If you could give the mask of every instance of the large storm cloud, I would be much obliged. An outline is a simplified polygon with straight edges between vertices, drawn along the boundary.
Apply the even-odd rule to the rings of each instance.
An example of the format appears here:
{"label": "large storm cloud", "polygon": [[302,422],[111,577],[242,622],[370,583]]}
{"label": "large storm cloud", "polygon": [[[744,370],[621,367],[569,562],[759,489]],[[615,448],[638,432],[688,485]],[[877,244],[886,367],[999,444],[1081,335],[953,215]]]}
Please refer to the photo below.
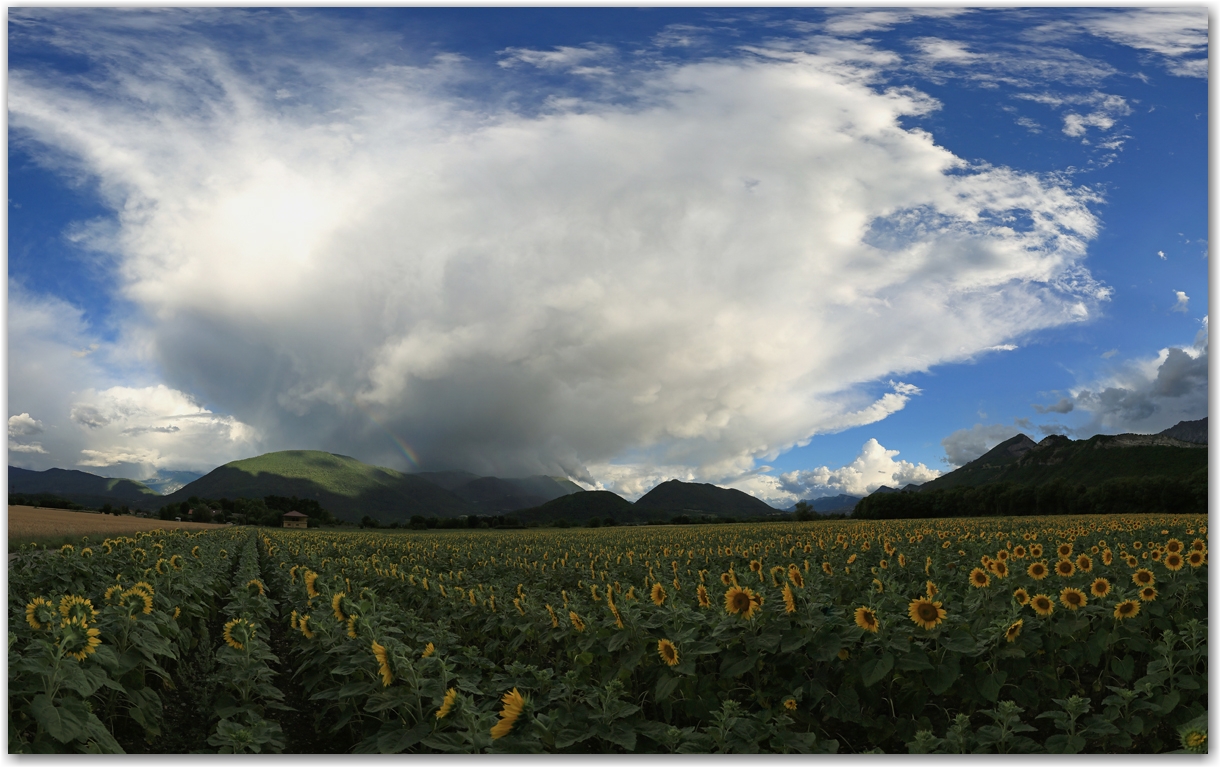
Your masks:
{"label": "large storm cloud", "polygon": [[[231,47],[203,10],[150,14],[33,10],[13,13],[17,31],[93,61],[81,75],[18,68],[10,72],[10,126],[16,139],[47,163],[94,187],[112,214],[76,227],[72,236],[110,263],[128,313],[107,354],[145,367],[141,383],[100,373],[27,414],[75,435],[92,466],[161,446],[149,465],[165,465],[169,447],[206,427],[247,451],[317,447],[399,467],[406,465],[388,432],[413,448],[422,466],[510,475],[546,471],[627,489],[662,468],[707,482],[736,477],[812,435],[880,420],[916,395],[900,376],[978,354],[1031,331],[1087,319],[1107,293],[1080,264],[1098,223],[1088,207],[1098,196],[1061,178],[969,164],[903,121],[939,107],[917,90],[887,87],[880,76],[894,55],[866,46],[813,37],[783,49],[756,48],[709,60],[668,61],[590,46],[585,56],[512,49],[491,73],[451,55],[414,59],[394,42],[333,26],[323,45],[295,54],[308,26],[266,20]],[[525,104],[500,96],[540,68],[598,82]],[[140,396],[182,409],[177,420],[101,423],[120,401],[132,413]],[[210,461],[183,448],[175,460],[188,465]],[[865,385],[893,380],[880,398]],[[98,341],[77,327],[73,343]]]}

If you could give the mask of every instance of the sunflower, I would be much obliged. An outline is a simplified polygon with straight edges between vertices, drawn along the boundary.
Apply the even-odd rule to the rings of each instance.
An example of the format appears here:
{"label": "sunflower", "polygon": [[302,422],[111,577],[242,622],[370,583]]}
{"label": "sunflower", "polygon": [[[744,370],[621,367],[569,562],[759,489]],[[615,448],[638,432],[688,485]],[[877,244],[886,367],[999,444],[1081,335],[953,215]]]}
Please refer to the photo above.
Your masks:
{"label": "sunflower", "polygon": [[1205,721],[1202,726],[1188,724],[1179,731],[1181,747],[1188,752],[1196,754],[1205,754],[1208,752],[1207,747],[1207,732]]}
{"label": "sunflower", "polygon": [[658,582],[654,583],[650,591],[650,597],[654,605],[660,606],[663,605],[667,598],[667,594],[663,586]]}
{"label": "sunflower", "polygon": [[934,602],[927,598],[920,597],[911,601],[908,608],[909,617],[915,624],[927,630],[932,630],[943,621],[947,614],[943,608],[941,602]]}
{"label": "sunflower", "polygon": [[1084,593],[1077,589],[1071,587],[1067,587],[1062,590],[1059,598],[1061,603],[1068,609],[1074,611],[1087,604],[1087,598]]}
{"label": "sunflower", "polygon": [[731,585],[733,581],[728,572],[726,572],[721,574],[720,579],[723,585],[727,587]]}
{"label": "sunflower", "polygon": [[35,598],[26,605],[26,621],[35,630],[49,629],[55,615],[55,609],[52,602],[40,596]]}
{"label": "sunflower", "polygon": [[1023,606],[1027,604],[1030,598],[1026,590],[1022,588],[1019,588],[1014,591],[1013,596],[1019,605]]}
{"label": "sunflower", "polygon": [[783,704],[786,709],[790,711],[796,711],[798,707],[797,701],[793,698],[790,697],[784,700]]}
{"label": "sunflower", "polygon": [[1019,619],[1009,626],[1005,633],[1006,640],[1010,643],[1016,640],[1016,638],[1020,635],[1023,624],[1023,619]]}
{"label": "sunflower", "polygon": [[1018,559],[1022,559],[1026,557],[1027,551],[1023,545],[1017,545],[1013,550],[1012,554],[1014,558]]}
{"label": "sunflower", "polygon": [[1061,559],[1056,562],[1055,569],[1056,573],[1061,577],[1068,577],[1074,574],[1076,569],[1072,561],[1067,559]]}
{"label": "sunflower", "polygon": [[824,561],[821,565],[823,572],[828,576],[832,576],[834,572],[829,562]]}
{"label": "sunflower", "polygon": [[702,608],[706,608],[711,607],[711,602],[707,590],[701,583],[697,588],[696,592],[699,606]]}
{"label": "sunflower", "polygon": [[[552,624],[552,628],[558,628],[558,620],[553,608],[548,604],[544,605],[550,615]],[[474,593],[472,590],[471,595],[473,599]]]}
{"label": "sunflower", "polygon": [[84,620],[75,617],[65,620],[60,627],[60,639],[58,643],[66,655],[78,661],[82,661],[89,655],[95,652],[97,647],[101,644],[99,629],[88,627]]}
{"label": "sunflower", "polygon": [[119,598],[119,604],[127,610],[128,617],[133,621],[137,620],[140,614],[151,614],[153,609],[153,597],[143,589],[136,586],[122,592]]}
{"label": "sunflower", "polygon": [[583,632],[585,629],[585,624],[575,611],[569,611],[569,618],[572,625],[578,632]]}
{"label": "sunflower", "polygon": [[875,611],[870,608],[865,606],[856,608],[854,616],[855,624],[860,628],[871,633],[877,633],[879,629],[879,623]]}
{"label": "sunflower", "polygon": [[789,584],[784,584],[782,595],[785,606],[785,612],[791,614],[797,611],[794,594]]}
{"label": "sunflower", "polygon": [[252,597],[256,593],[261,596],[265,594],[265,588],[262,582],[258,578],[252,579],[246,583],[246,587],[251,595]]}
{"label": "sunflower", "polygon": [[725,609],[728,613],[741,616],[747,619],[753,618],[759,606],[755,601],[755,594],[749,588],[733,587],[725,593]]}
{"label": "sunflower", "polygon": [[170,566],[176,571],[181,571],[183,567],[183,561],[181,555],[175,554],[169,558],[169,562]]}
{"label": "sunflower", "polygon": [[491,738],[496,739],[504,737],[510,733],[528,701],[514,686],[512,691],[504,695],[502,699],[503,706],[498,723],[491,730]]}
{"label": "sunflower", "polygon": [[1116,619],[1121,620],[1131,618],[1139,614],[1140,608],[1140,602],[1129,599],[1117,604],[1113,614]]}
{"label": "sunflower", "polygon": [[876,593],[884,593],[884,586],[882,582],[878,579],[874,578],[872,582],[875,587]]}
{"label": "sunflower", "polygon": [[1027,575],[1035,580],[1039,581],[1047,577],[1048,571],[1045,562],[1039,561],[1030,564],[1027,569]]}
{"label": "sunflower", "polygon": [[1073,545],[1070,543],[1062,543],[1057,548],[1057,553],[1060,559],[1064,559],[1069,558],[1073,552]]}
{"label": "sunflower", "polygon": [[679,661],[679,654],[674,644],[668,639],[662,639],[658,640],[657,650],[658,654],[665,663],[671,667],[678,665]]}
{"label": "sunflower", "polygon": [[1132,579],[1135,584],[1142,587],[1153,585],[1155,582],[1155,575],[1148,569],[1141,568],[1133,572]]}
{"label": "sunflower", "polygon": [[992,563],[991,569],[992,573],[996,575],[996,577],[1002,579],[1006,577],[1008,573],[1008,567],[1005,561],[997,561]]}
{"label": "sunflower", "polygon": [[1096,578],[1090,588],[1090,592],[1096,597],[1101,598],[1107,596],[1111,590],[1111,586],[1109,582],[1106,578]]}
{"label": "sunflower", "polygon": [[174,612],[172,618],[175,622],[180,617],[181,613],[181,609],[179,606],[175,606]]}
{"label": "sunflower", "polygon": [[388,687],[394,681],[394,676],[390,667],[390,658],[386,648],[374,640],[371,644],[371,649],[379,666],[379,673],[384,687]]}
{"label": "sunflower", "polygon": [[236,618],[225,624],[223,630],[223,637],[226,644],[236,650],[244,650],[246,646],[255,636],[255,626],[244,618]]}
{"label": "sunflower", "polygon": [[850,652],[846,649],[840,649],[837,654],[837,657],[841,660],[847,660],[850,656]]}
{"label": "sunflower", "polygon": [[1054,610],[1054,606],[1050,597],[1044,594],[1037,594],[1031,599],[1030,603],[1035,612],[1040,616],[1048,616],[1052,614]]}
{"label": "sunflower", "polygon": [[195,558],[200,558],[200,547],[197,545],[191,549],[191,555]]}
{"label": "sunflower", "polygon": [[1181,555],[1176,552],[1172,552],[1165,555],[1163,563],[1168,570],[1176,572],[1176,571],[1181,570],[1185,563]]}
{"label": "sunflower", "polygon": [[931,599],[933,597],[940,591],[934,582],[930,580],[927,580],[925,586],[927,598]]}
{"label": "sunflower", "polygon": [[1108,548],[1102,551],[1102,560],[1104,565],[1108,566],[1112,565],[1114,557],[1112,551]]}
{"label": "sunflower", "polygon": [[1192,541],[1191,546],[1192,550],[1201,552],[1206,550],[1206,543],[1203,539],[1197,538]]}
{"label": "sunflower", "polygon": [[1001,561],[1005,560],[1009,557],[1010,553],[1006,550],[999,550],[997,554],[996,558]]}
{"label": "sunflower", "polygon": [[64,544],[60,549],[60,554],[66,556],[75,553],[75,547],[70,544]]}
{"label": "sunflower", "polygon": [[898,562],[901,567],[906,567],[906,559],[904,553],[899,553],[898,558]]}
{"label": "sunflower", "polygon": [[308,627],[308,622],[310,618],[309,614],[305,614],[300,616],[298,623],[298,627],[304,637],[311,640],[315,635]]}
{"label": "sunflower", "polygon": [[92,621],[97,615],[97,611],[93,607],[91,601],[78,596],[66,596],[61,598],[58,608],[64,620],[78,619],[84,622]]}
{"label": "sunflower", "polygon": [[1204,558],[1203,552],[1193,549],[1187,557],[1187,563],[1193,568],[1201,566],[1203,562]]}
{"label": "sunflower", "polygon": [[1156,588],[1152,586],[1147,586],[1139,591],[1139,600],[1150,602],[1155,600],[1158,593]]}
{"label": "sunflower", "polygon": [[166,565],[168,561],[163,558],[159,558],[156,562],[154,568],[157,573],[161,575],[167,574]]}
{"label": "sunflower", "polygon": [[799,588],[804,588],[804,581],[803,576],[799,568],[794,565],[791,565],[788,570],[788,577],[792,584]]}
{"label": "sunflower", "polygon": [[1040,558],[1043,554],[1043,548],[1041,544],[1034,543],[1030,547],[1029,552],[1030,556],[1034,558]]}
{"label": "sunflower", "polygon": [[317,591],[315,584],[319,574],[307,569],[304,578],[307,594],[310,598],[314,598],[320,596],[320,592]]}
{"label": "sunflower", "polygon": [[457,689],[452,687],[447,690],[441,706],[436,713],[436,718],[441,719],[448,715],[452,710],[457,700]]}
{"label": "sunflower", "polygon": [[1090,572],[1093,568],[1093,561],[1088,555],[1081,553],[1076,560],[1076,567],[1083,572]]}
{"label": "sunflower", "polygon": [[981,588],[989,586],[990,582],[990,578],[987,573],[981,568],[975,567],[970,574],[970,584],[976,588]]}

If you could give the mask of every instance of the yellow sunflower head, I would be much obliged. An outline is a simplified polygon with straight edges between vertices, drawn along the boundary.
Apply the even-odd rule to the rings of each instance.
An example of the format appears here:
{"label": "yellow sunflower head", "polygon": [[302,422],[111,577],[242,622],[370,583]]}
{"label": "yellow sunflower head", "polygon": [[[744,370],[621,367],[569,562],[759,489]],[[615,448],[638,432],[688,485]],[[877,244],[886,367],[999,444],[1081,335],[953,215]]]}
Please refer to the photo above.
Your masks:
{"label": "yellow sunflower head", "polygon": [[663,639],[658,640],[657,651],[659,656],[668,666],[672,667],[678,665],[679,661],[679,656],[678,651],[674,644],[668,639]]}
{"label": "yellow sunflower head", "polygon": [[443,719],[452,711],[457,699],[457,689],[452,687],[447,690],[441,705],[436,714],[436,719]]}
{"label": "yellow sunflower head", "polygon": [[927,630],[932,630],[942,622],[947,614],[939,602],[935,602],[925,597],[919,597],[910,602],[908,608],[908,614],[913,623]]}
{"label": "yellow sunflower head", "polygon": [[797,611],[794,594],[789,584],[785,583],[783,589],[782,595],[785,606],[785,612],[791,614]]}
{"label": "yellow sunflower head", "polygon": [[667,594],[663,586],[658,582],[653,584],[650,591],[650,596],[653,603],[658,606],[663,605],[667,598]]}
{"label": "yellow sunflower head", "polygon": [[1018,637],[1020,635],[1023,624],[1023,619],[1019,619],[1009,626],[1005,633],[1006,640],[1010,643],[1015,641]]}
{"label": "yellow sunflower head", "polygon": [[254,624],[244,618],[237,618],[225,623],[223,630],[223,637],[227,645],[235,650],[242,651],[246,650],[249,644],[257,636]]}
{"label": "yellow sunflower head", "polygon": [[1064,559],[1070,557],[1073,551],[1073,545],[1070,543],[1062,543],[1057,548],[1057,553],[1060,559]]}
{"label": "yellow sunflower head", "polygon": [[970,579],[971,585],[977,588],[987,587],[990,583],[990,578],[987,573],[987,572],[980,568],[976,567],[970,572]]}
{"label": "yellow sunflower head", "polygon": [[1163,560],[1164,566],[1169,570],[1175,572],[1181,570],[1185,563],[1185,561],[1180,553],[1176,552],[1171,552],[1166,554]]}
{"label": "yellow sunflower head", "polygon": [[1013,596],[1019,605],[1023,606],[1027,604],[1030,598],[1026,590],[1022,588],[1019,588],[1014,591]]}
{"label": "yellow sunflower head", "polygon": [[1152,586],[1155,582],[1155,576],[1152,571],[1144,568],[1139,568],[1132,574],[1132,579],[1135,584],[1142,587],[1147,586]]}
{"label": "yellow sunflower head", "polygon": [[1047,577],[1048,571],[1046,564],[1041,561],[1031,562],[1027,569],[1028,576],[1035,580],[1039,581]]}
{"label": "yellow sunflower head", "polygon": [[61,598],[58,608],[63,620],[78,620],[84,623],[92,621],[97,616],[97,611],[93,608],[91,600],[73,595],[67,595]]}
{"label": "yellow sunflower head", "polygon": [[514,687],[512,691],[504,695],[502,699],[502,708],[499,721],[491,728],[491,736],[494,740],[508,735],[523,712],[528,702],[528,698],[522,694]]}
{"label": "yellow sunflower head", "polygon": [[1140,602],[1128,599],[1117,604],[1113,614],[1116,619],[1123,620],[1135,617],[1140,612]]}
{"label": "yellow sunflower head", "polygon": [[55,618],[56,611],[51,601],[39,596],[26,605],[26,621],[33,629],[38,630],[50,629]]}
{"label": "yellow sunflower head", "polygon": [[1044,594],[1036,594],[1030,601],[1030,605],[1039,616],[1045,617],[1051,615],[1054,610],[1054,606],[1050,597]]}
{"label": "yellow sunflower head", "polygon": [[383,686],[387,687],[394,681],[394,676],[390,664],[390,657],[388,652],[384,646],[375,641],[371,642],[371,649],[379,667],[378,669],[382,682]]}
{"label": "yellow sunflower head", "polygon": [[1087,598],[1084,593],[1077,589],[1071,587],[1067,587],[1061,590],[1060,599],[1061,604],[1066,608],[1073,611],[1079,609],[1087,604]]}
{"label": "yellow sunflower head", "polygon": [[73,616],[63,621],[58,630],[59,638],[57,643],[62,649],[64,654],[78,661],[82,661],[89,655],[95,652],[97,647],[101,644],[99,628],[89,628],[84,620]]}
{"label": "yellow sunflower head", "polygon": [[1152,586],[1143,587],[1139,592],[1139,599],[1142,601],[1150,602],[1155,600],[1158,593],[1156,588]]}
{"label": "yellow sunflower head", "polygon": [[738,615],[746,619],[752,619],[758,610],[759,604],[755,599],[755,594],[748,588],[734,586],[727,591],[725,597],[725,609],[729,614]]}
{"label": "yellow sunflower head", "polygon": [[860,606],[855,610],[854,617],[855,624],[860,628],[871,633],[877,633],[879,629],[879,623],[875,611],[868,607],[864,606]]}
{"label": "yellow sunflower head", "polygon": [[1095,597],[1102,598],[1108,595],[1111,589],[1111,585],[1107,579],[1099,577],[1094,580],[1090,588],[1090,591]]}
{"label": "yellow sunflower head", "polygon": [[1061,577],[1068,577],[1074,574],[1076,569],[1072,561],[1067,559],[1060,559],[1055,566],[1055,572]]}
{"label": "yellow sunflower head", "polygon": [[711,607],[711,601],[708,593],[704,585],[700,584],[697,588],[696,592],[699,606],[702,608],[707,608]]}

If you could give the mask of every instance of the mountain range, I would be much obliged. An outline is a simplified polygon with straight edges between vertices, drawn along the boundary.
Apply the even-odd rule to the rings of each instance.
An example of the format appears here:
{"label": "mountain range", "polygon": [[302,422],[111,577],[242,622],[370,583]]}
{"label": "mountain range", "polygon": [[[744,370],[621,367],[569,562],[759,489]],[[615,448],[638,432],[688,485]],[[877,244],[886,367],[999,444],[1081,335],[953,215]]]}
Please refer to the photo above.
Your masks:
{"label": "mountain range", "polygon": [[[526,523],[563,519],[580,524],[594,517],[625,522],[665,521],[675,516],[757,518],[784,513],[739,490],[673,480],[661,483],[633,504],[609,491],[586,491],[567,478],[540,475],[518,478],[486,477],[463,471],[406,473],[367,464],[350,457],[318,451],[293,450],[270,453],[225,464],[202,476],[192,472],[160,472],[147,482],[102,477],[80,471],[55,468],[40,472],[9,466],[9,493],[53,496],[95,508],[107,503],[148,511],[192,499],[261,498],[270,495],[314,500],[338,518],[355,522],[368,515],[384,523],[409,521],[412,516],[443,517],[512,515]],[[1159,476],[1174,479],[1207,476],[1207,418],[1178,424],[1156,435],[1098,435],[1081,441],[1054,434],[1037,443],[1020,433],[960,468],[920,485],[906,485],[901,490],[884,486],[871,494],[914,493],[1001,483],[1033,486],[1062,481],[1088,486],[1123,477]],[[811,500],[816,512],[851,511],[861,498],[842,494]],[[173,490],[163,496],[156,488]]]}
{"label": "mountain range", "polygon": [[[355,522],[368,515],[384,524],[408,522],[412,517],[513,516],[525,522],[550,522],[561,518],[580,524],[594,517],[625,522],[667,520],[676,515],[748,518],[778,513],[774,508],[740,491],[677,481],[665,482],[633,504],[609,491],[586,491],[567,478],[538,475],[518,478],[484,477],[461,471],[406,473],[363,463],[354,458],[318,451],[281,451],[231,462],[193,480],[163,496],[147,485],[133,480],[104,478],[84,472],[56,469],[40,472],[9,467],[10,494],[48,494],[94,508],[109,503],[149,511],[195,499],[263,498],[270,495],[314,500],[340,520]],[[159,476],[171,483],[175,478],[169,472]]]}

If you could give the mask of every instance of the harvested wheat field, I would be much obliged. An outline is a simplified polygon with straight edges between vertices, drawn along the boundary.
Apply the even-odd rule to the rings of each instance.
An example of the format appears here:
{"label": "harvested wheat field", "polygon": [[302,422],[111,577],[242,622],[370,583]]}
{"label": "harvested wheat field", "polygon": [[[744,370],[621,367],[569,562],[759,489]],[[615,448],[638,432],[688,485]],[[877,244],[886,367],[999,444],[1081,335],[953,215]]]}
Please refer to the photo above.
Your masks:
{"label": "harvested wheat field", "polygon": [[142,531],[160,529],[211,529],[225,526],[213,524],[168,521],[127,516],[115,516],[102,514],[25,506],[8,506],[8,540],[28,540],[65,537],[122,535]]}

